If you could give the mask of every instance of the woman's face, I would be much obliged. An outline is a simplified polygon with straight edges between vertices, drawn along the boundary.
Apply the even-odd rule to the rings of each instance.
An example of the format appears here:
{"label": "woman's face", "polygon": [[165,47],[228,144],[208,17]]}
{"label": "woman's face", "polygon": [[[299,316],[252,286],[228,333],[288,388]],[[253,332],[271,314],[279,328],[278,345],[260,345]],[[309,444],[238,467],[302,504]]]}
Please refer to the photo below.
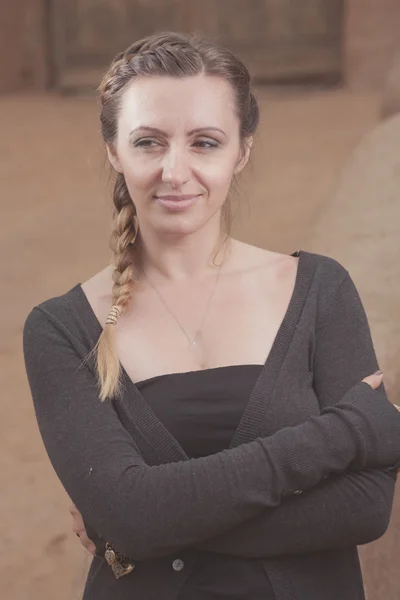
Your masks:
{"label": "woman's face", "polygon": [[184,78],[160,77],[142,77],[134,81],[124,92],[118,120],[118,133],[114,144],[108,147],[109,158],[115,169],[124,175],[129,192],[135,204],[141,229],[153,228],[161,232],[183,234],[198,230],[214,217],[219,219],[221,209],[226,199],[233,175],[242,170],[248,159],[249,149],[243,156],[239,132],[239,122],[235,112],[233,91],[226,81],[217,77],[201,75]]}

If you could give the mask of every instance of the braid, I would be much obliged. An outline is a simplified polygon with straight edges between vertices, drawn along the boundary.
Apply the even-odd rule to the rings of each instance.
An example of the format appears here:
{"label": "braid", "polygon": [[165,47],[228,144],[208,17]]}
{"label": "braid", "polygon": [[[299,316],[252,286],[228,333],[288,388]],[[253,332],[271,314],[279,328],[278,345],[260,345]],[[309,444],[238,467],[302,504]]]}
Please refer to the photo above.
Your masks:
{"label": "braid", "polygon": [[128,191],[123,174],[118,174],[114,189],[114,204],[115,206],[113,231],[111,235],[110,245],[113,252],[113,265],[115,269],[113,275],[113,279],[114,283],[112,291],[113,305],[119,306],[123,310],[129,302],[131,294],[134,273],[131,257],[131,245],[135,240],[137,232],[137,223],[136,210]]}
{"label": "braid", "polygon": [[118,174],[114,188],[113,196],[115,208],[113,219],[113,229],[109,243],[113,253],[112,263],[114,267],[113,278],[114,284],[112,288],[112,305],[104,328],[96,346],[97,353],[96,357],[98,381],[100,386],[100,396],[101,402],[114,395],[119,395],[121,390],[120,374],[121,368],[115,346],[115,332],[114,328],[120,316],[124,311],[129,303],[134,281],[134,269],[131,256],[132,246],[137,236],[138,226],[135,207],[129,194],[123,174]]}

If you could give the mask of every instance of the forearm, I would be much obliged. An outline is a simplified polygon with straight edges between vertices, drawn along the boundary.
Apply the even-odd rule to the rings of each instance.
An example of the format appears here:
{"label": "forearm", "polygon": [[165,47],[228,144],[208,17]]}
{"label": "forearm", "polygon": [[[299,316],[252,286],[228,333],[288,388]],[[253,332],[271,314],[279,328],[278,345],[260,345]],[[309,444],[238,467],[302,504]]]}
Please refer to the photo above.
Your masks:
{"label": "forearm", "polygon": [[397,472],[393,469],[364,471],[332,476],[311,490],[287,499],[278,508],[265,510],[259,515],[220,536],[214,537],[193,546],[197,549],[247,558],[276,557],[283,555],[311,552],[332,548],[354,546],[368,543],[382,536],[386,530],[390,519]]}
{"label": "forearm", "polygon": [[272,435],[208,457],[158,465],[147,465],[133,439],[122,425],[110,403],[99,403],[96,382],[91,371],[82,362],[67,331],[38,311],[34,311],[24,326],[24,348],[27,370],[40,431],[53,466],[68,494],[83,516],[101,536],[115,546],[119,552],[138,560],[160,556],[223,533],[257,515],[267,508],[276,507],[297,489],[311,489],[326,476],[353,468],[360,470],[368,466],[384,467],[400,458],[400,418],[396,409],[366,384],[359,384],[350,389],[339,404],[295,427],[285,428]]}
{"label": "forearm", "polygon": [[[216,522],[215,509],[212,505],[213,499],[199,509],[198,528],[194,532],[192,516],[192,530],[185,530],[186,518],[181,506],[178,511],[181,515],[180,527],[169,529],[168,521],[163,525],[157,521],[157,528],[153,527],[154,536],[149,536],[148,519],[143,520],[143,530],[138,526],[135,532],[129,525],[127,530],[134,539],[135,549],[141,535],[148,546],[142,548],[140,556],[149,558],[170,553],[187,546],[199,544],[199,548],[225,553],[253,557],[301,552],[341,545],[360,544],[379,536],[386,526],[390,510],[394,486],[394,475],[378,471],[346,473],[341,477],[332,477],[300,495],[286,494],[287,500],[274,506],[271,502],[270,490],[265,489],[264,509],[255,516],[244,520],[243,516],[249,496],[245,497],[242,477],[238,483],[235,500],[236,514],[232,514],[231,502],[225,504],[225,522],[234,519],[238,524],[214,536],[207,535],[207,531],[218,529],[222,521]],[[330,448],[336,432],[323,428],[310,429],[311,424],[320,423],[322,417],[315,417],[302,424],[303,435],[295,441],[286,435],[300,432],[298,427],[282,430],[283,437],[279,439],[279,432],[267,440],[274,440],[285,455],[283,438],[288,445],[286,449],[296,464],[296,473],[290,472],[294,465],[287,462],[282,466],[286,476],[293,482],[293,474],[301,489],[300,480],[304,483],[319,463],[319,481],[326,476],[327,464],[332,469],[335,460],[338,474],[340,472],[338,460],[343,461],[348,448],[341,447],[342,455],[336,450],[315,456],[316,447],[322,448],[321,434],[324,439],[325,448]],[[264,472],[268,472],[268,464],[279,465],[279,460],[266,460]],[[370,398],[375,408],[379,405],[375,394],[371,389]],[[281,480],[281,475],[277,471],[275,479],[269,478],[272,486]],[[197,481],[203,495],[205,483],[201,477]],[[192,508],[198,505],[199,499],[192,496]],[[326,419],[333,415],[328,411],[322,416]],[[340,404],[331,410],[340,412]],[[247,495],[255,494],[247,487]],[[225,502],[221,493],[218,502]],[[115,546],[122,552],[122,544]],[[309,447],[307,440],[313,440]],[[137,557],[125,551],[128,556]],[[141,496],[141,489],[136,492]]]}
{"label": "forearm", "polygon": [[[357,400],[328,408],[319,417],[312,417],[299,426],[283,429],[271,436],[210,457],[153,467],[143,467],[126,475],[123,481],[117,482],[113,489],[119,488],[113,511],[114,519],[112,534],[116,537],[106,536],[122,553],[135,558],[148,558],[165,555],[211,536],[220,534],[260,513],[265,509],[278,507],[283,498],[291,496],[296,489],[311,489],[329,474],[342,472],[348,468],[363,468],[371,461],[381,461],[384,454],[389,462],[399,457],[399,436],[395,445],[388,444],[385,451],[378,449],[378,436],[370,431],[372,414],[379,404],[373,390],[358,386],[354,392]],[[362,437],[362,445],[368,436],[372,444],[361,450],[358,446],[360,430],[368,433]],[[129,513],[133,498],[136,515]],[[399,418],[395,429],[398,436]]]}

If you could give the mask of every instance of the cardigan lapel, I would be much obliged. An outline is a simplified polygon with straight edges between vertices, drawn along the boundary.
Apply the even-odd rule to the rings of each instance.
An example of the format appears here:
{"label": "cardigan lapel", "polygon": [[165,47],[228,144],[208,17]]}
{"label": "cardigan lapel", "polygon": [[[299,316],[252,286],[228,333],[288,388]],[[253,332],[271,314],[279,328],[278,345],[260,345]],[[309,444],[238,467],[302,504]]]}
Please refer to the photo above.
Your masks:
{"label": "cardigan lapel", "polygon": [[314,275],[315,267],[310,268],[309,262],[304,260],[301,265],[301,271],[298,275],[294,292],[288,310],[275,339],[265,367],[261,372],[253,390],[238,427],[233,437],[229,449],[253,440],[264,435],[263,431],[267,413],[278,377],[300,318]]}

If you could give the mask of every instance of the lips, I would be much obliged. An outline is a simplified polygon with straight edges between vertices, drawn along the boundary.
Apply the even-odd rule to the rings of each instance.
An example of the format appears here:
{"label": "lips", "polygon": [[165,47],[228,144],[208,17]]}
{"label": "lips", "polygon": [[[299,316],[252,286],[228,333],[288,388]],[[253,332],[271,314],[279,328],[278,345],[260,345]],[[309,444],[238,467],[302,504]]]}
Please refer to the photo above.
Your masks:
{"label": "lips", "polygon": [[195,195],[191,194],[193,195],[170,195],[156,196],[157,199],[164,201],[169,201],[176,202],[180,201],[191,200],[198,196],[198,195],[199,194]]}
{"label": "lips", "polygon": [[161,206],[170,211],[176,212],[179,211],[183,211],[195,204],[199,199],[201,195],[169,195],[167,196],[156,196],[155,201]]}

